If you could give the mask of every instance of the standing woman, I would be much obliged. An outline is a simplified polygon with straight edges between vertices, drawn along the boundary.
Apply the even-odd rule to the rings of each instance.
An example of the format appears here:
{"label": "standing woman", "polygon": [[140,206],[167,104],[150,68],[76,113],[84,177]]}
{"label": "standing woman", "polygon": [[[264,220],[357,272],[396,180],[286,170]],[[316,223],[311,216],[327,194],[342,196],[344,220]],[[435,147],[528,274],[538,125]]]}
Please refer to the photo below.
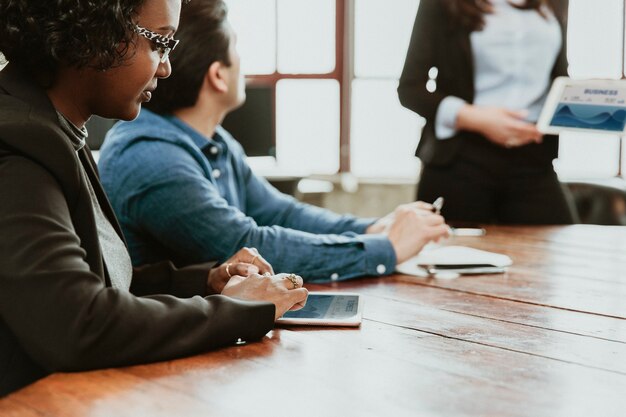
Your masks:
{"label": "standing woman", "polygon": [[271,267],[253,250],[243,249],[223,266],[200,265],[178,270],[166,262],[133,271],[116,219],[100,185],[95,165],[85,144],[87,134],[84,125],[92,114],[129,120],[137,116],[142,102],[149,100],[159,78],[166,78],[172,71],[167,56],[177,43],[173,38],[179,19],[181,0],[0,0],[0,51],[10,63],[0,73],[0,397],[50,373],[129,365],[171,359],[243,340],[259,339],[273,327],[274,320],[295,304],[304,302],[307,294],[298,276],[278,277],[255,275],[228,280],[233,274],[272,273]]}
{"label": "standing woman", "polygon": [[424,164],[417,195],[418,200],[431,201],[438,196],[445,196],[444,216],[451,221],[516,224],[566,224],[574,222],[575,214],[551,164],[558,151],[558,137],[544,136],[534,127],[554,77],[567,75],[566,35],[567,0],[421,0],[398,92],[402,104],[425,118],[426,122],[416,154]]}

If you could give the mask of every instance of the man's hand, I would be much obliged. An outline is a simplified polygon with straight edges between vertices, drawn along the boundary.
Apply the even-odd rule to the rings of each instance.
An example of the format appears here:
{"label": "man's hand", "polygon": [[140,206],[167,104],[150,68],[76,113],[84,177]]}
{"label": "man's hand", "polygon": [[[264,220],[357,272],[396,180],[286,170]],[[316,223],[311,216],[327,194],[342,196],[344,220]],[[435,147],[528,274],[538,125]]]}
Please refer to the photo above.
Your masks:
{"label": "man's hand", "polygon": [[428,210],[422,209],[424,202],[420,205],[414,204],[400,205],[394,212],[394,216],[385,233],[386,233],[395,251],[398,264],[403,262],[415,255],[428,243],[449,236],[451,230],[446,224],[443,217]]}
{"label": "man's hand", "polygon": [[411,203],[405,204],[399,206],[392,212],[381,218],[366,229],[366,234],[371,234],[386,233],[393,222],[396,215],[397,210],[402,207],[406,208],[413,209],[427,213],[433,211],[433,206],[428,203],[420,201]]}

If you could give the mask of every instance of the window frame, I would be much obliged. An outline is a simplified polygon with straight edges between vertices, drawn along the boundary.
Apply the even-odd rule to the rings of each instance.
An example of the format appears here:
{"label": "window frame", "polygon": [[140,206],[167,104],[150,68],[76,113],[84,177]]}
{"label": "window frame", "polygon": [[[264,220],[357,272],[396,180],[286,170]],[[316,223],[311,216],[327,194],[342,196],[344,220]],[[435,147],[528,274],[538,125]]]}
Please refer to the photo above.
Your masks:
{"label": "window frame", "polygon": [[[272,97],[272,110],[273,118],[272,122],[274,142],[276,143],[276,88],[279,81],[284,80],[333,80],[339,82],[340,95],[339,99],[340,107],[339,124],[340,128],[339,135],[339,173],[350,171],[350,102],[352,71],[350,63],[352,61],[350,44],[352,40],[348,29],[349,9],[354,0],[334,0],[336,12],[335,17],[335,67],[333,71],[326,73],[306,73],[296,74],[279,72],[277,68],[270,74],[254,74],[246,75],[247,86],[253,87],[258,86],[270,88]],[[275,24],[278,25],[278,17]],[[278,6],[275,11],[278,13]],[[278,47],[275,52],[278,54]],[[277,62],[277,55],[275,61]]]}

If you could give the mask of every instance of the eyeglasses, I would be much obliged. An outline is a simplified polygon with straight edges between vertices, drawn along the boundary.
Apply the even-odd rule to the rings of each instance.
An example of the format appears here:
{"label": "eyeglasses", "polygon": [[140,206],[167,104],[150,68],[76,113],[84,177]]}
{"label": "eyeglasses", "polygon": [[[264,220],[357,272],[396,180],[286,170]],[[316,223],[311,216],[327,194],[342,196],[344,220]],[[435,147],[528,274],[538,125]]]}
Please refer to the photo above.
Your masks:
{"label": "eyeglasses", "polygon": [[160,63],[165,63],[168,59],[169,55],[175,48],[180,41],[173,38],[167,37],[163,35],[153,32],[145,28],[136,25],[135,27],[136,33],[142,36],[147,39],[152,43],[154,48],[159,52],[160,58]]}

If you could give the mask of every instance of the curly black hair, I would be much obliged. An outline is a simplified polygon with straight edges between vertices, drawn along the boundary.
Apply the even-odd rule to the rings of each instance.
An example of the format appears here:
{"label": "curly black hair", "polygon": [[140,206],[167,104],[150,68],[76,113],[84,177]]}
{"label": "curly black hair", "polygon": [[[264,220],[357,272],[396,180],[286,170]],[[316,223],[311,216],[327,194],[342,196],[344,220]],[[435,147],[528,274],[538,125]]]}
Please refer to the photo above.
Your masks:
{"label": "curly black hair", "polygon": [[80,68],[90,66],[103,71],[123,62],[130,46],[136,38],[134,22],[138,10],[146,0],[0,0],[0,51],[8,61],[34,76],[44,84],[50,83],[60,62]]}

